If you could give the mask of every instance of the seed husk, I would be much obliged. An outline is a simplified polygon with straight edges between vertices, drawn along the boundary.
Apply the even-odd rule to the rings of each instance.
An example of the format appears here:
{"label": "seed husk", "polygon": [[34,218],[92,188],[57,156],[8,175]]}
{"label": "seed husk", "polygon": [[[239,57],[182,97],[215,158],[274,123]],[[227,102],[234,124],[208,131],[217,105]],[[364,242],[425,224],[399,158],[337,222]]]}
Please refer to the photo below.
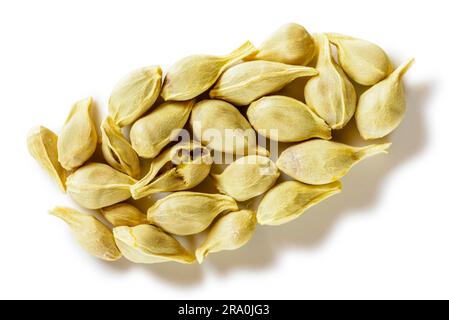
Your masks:
{"label": "seed husk", "polygon": [[187,190],[195,187],[203,181],[209,174],[213,160],[209,150],[196,141],[182,142],[166,150],[154,159],[146,176],[131,187],[131,192],[134,199],[140,199],[155,193]]}
{"label": "seed husk", "polygon": [[253,59],[271,61],[294,65],[306,65],[313,59],[315,52],[315,44],[312,37],[303,26],[295,23],[288,23],[280,27],[275,33],[274,33],[259,47],[259,51]]}
{"label": "seed husk", "polygon": [[121,258],[121,254],[115,243],[112,232],[101,222],[95,217],[91,215],[82,213],[70,208],[61,207],[57,207],[50,211],[51,214],[62,219],[69,225],[74,236],[83,249],[93,256],[106,261],[115,261]]}
{"label": "seed husk", "polygon": [[110,166],[134,178],[139,178],[140,174],[140,161],[138,156],[132,147],[130,143],[124,136],[119,126],[115,124],[111,117],[107,117],[103,122],[101,126],[102,138],[102,151],[105,159]]}

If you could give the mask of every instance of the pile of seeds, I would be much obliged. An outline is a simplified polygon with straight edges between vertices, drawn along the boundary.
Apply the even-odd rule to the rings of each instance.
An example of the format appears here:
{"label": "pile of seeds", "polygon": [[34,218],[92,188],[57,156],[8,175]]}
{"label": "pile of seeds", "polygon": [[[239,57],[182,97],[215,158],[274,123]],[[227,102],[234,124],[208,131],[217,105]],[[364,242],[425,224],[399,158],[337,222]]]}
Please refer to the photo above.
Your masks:
{"label": "pile of seeds", "polygon": [[[355,147],[331,141],[332,131],[342,129],[353,117],[362,138],[368,140],[385,137],[398,127],[404,115],[406,106],[402,78],[414,61],[410,60],[395,69],[387,55],[379,46],[367,41],[334,33],[310,35],[301,25],[291,23],[281,27],[257,49],[249,41],[226,56],[193,55],[180,60],[171,67],[164,77],[160,67],[154,66],[139,69],[124,77],[113,90],[109,102],[109,113],[98,131],[92,116],[92,98],[82,100],[74,104],[59,136],[42,126],[32,130],[28,138],[28,147],[31,154],[65,192],[84,208],[98,211],[99,215],[82,213],[69,208],[57,207],[50,212],[67,222],[81,246],[93,256],[109,261],[117,260],[123,256],[134,263],[156,263],[170,261],[185,263],[202,262],[209,253],[237,249],[249,241],[258,225],[279,225],[297,218],[312,206],[341,191],[340,179],[358,162],[370,156],[386,152],[390,144],[373,144],[363,147]],[[303,102],[279,93],[287,84],[300,77],[306,77]],[[176,237],[194,235],[207,230],[206,239],[194,254],[185,248]],[[143,213],[132,204],[135,200],[165,192],[171,193],[157,201]],[[271,145],[280,142],[292,144],[274,162],[270,158],[270,151],[260,141],[268,138]],[[209,178],[220,193],[212,194],[188,191]],[[233,161],[219,174],[213,173],[219,154],[233,155]],[[250,210],[245,202],[262,195],[257,212]],[[92,158],[100,143],[103,159],[96,162]],[[281,171],[293,179],[276,185]],[[142,165],[144,158],[152,161],[149,169]],[[363,89],[359,97],[354,84]],[[333,58],[333,50],[337,51],[338,59]],[[129,127],[129,136],[123,132]]]}

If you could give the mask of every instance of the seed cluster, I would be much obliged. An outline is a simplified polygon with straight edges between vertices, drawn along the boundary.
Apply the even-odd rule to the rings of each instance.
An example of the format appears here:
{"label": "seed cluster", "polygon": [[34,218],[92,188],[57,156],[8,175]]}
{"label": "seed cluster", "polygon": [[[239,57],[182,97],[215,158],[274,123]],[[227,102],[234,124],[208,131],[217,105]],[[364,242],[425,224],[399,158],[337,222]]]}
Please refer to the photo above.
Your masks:
{"label": "seed cluster", "polygon": [[[365,140],[383,138],[397,128],[403,118],[406,108],[402,78],[413,63],[413,58],[395,69],[384,50],[371,42],[335,33],[309,34],[303,26],[292,23],[282,26],[257,49],[250,41],[225,56],[194,55],[177,61],[165,74],[159,66],[146,67],[132,72],[122,79],[113,90],[109,102],[109,112],[98,130],[94,124],[92,97],[74,103],[59,135],[42,126],[31,130],[27,141],[29,152],[66,193],[85,209],[98,210],[98,216],[56,206],[50,213],[66,221],[80,245],[94,257],[113,262],[123,256],[131,262],[148,264],[172,261],[183,263],[203,262],[209,253],[240,248],[251,239],[257,225],[280,225],[299,217],[310,207],[341,191],[341,179],[357,163],[370,156],[387,152],[391,143],[355,147],[331,141],[333,130],[343,129],[353,117],[361,136]],[[298,78],[305,78],[304,102],[282,94],[284,86]],[[274,163],[265,145],[254,139],[257,135],[268,138],[272,142],[290,143]],[[205,241],[192,253],[175,238],[194,235],[207,230]],[[132,202],[162,192],[172,193],[155,202],[144,214]],[[217,154],[230,154],[238,158],[218,174],[213,170]],[[202,183],[205,179],[210,179],[218,191],[214,194],[188,191]],[[262,196],[257,212],[248,209],[248,202]],[[194,137],[180,142],[176,142],[186,127]],[[292,181],[277,183],[281,172],[289,176]],[[98,148],[104,157],[94,162],[92,157]],[[142,165],[143,158],[151,162],[149,169]],[[363,94],[357,95],[355,85],[361,86]],[[338,60],[331,54],[335,48]],[[129,127],[129,138],[123,132]]]}

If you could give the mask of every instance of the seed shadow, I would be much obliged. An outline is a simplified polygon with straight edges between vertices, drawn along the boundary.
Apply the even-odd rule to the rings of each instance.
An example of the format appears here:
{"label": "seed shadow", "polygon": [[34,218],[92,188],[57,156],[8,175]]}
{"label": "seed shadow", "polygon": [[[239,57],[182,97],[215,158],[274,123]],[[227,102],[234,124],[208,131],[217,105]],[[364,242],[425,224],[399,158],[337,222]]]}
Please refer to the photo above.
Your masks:
{"label": "seed shadow", "polygon": [[166,282],[179,287],[188,287],[199,286],[204,278],[204,274],[201,266],[197,264],[190,265],[186,265],[175,263],[167,263],[165,264],[160,264],[145,266],[141,266],[149,275],[154,276]]}
{"label": "seed shadow", "polygon": [[[362,162],[353,168],[351,172],[343,180],[343,192],[310,209],[302,217],[288,224],[276,227],[257,226],[256,232],[252,240],[239,250],[212,254],[206,259],[204,265],[195,265],[187,266],[173,263],[145,266],[135,266],[124,260],[109,265],[112,269],[120,271],[127,270],[131,268],[142,268],[147,273],[175,286],[182,287],[191,287],[198,286],[204,279],[205,270],[210,267],[221,276],[225,276],[231,272],[241,270],[260,270],[271,266],[276,263],[277,256],[286,250],[313,250],[325,244],[340,219],[349,214],[363,214],[363,209],[374,206],[382,194],[382,187],[387,177],[394,169],[420,153],[426,146],[428,135],[425,125],[425,116],[427,112],[426,101],[435,85],[429,81],[407,87],[408,103],[408,109],[404,120],[398,130],[387,139],[394,143],[388,156],[377,156]],[[334,140],[354,145],[367,145],[359,136],[353,120],[345,129],[334,133]],[[196,188],[195,191],[210,192],[211,181],[207,180]],[[251,201],[241,204],[242,208],[247,207],[256,208],[261,196]],[[282,174],[280,181],[289,179]],[[383,142],[388,140],[383,139],[375,142]],[[280,151],[288,146],[281,146]]]}
{"label": "seed shadow", "polygon": [[276,95],[284,95],[295,99],[300,101],[304,103],[305,102],[304,89],[306,84],[310,78],[311,77],[300,77],[288,84],[282,89],[278,92],[277,91]]}
{"label": "seed shadow", "polygon": [[139,265],[132,263],[123,258],[118,261],[112,262],[107,262],[99,260],[99,262],[111,271],[119,275],[123,275],[125,272],[129,272],[133,270],[138,270],[142,271],[150,276],[179,287],[194,286],[200,284],[204,276],[201,268],[203,268],[197,264],[189,265],[174,263],[167,263],[148,265],[141,264]]}
{"label": "seed shadow", "polygon": [[[206,260],[220,275],[225,275],[233,270],[246,269],[262,269],[275,263],[276,255],[288,249],[311,250],[324,244],[339,221],[348,214],[362,214],[364,209],[373,206],[382,194],[382,187],[387,177],[394,169],[420,153],[425,148],[428,136],[425,126],[425,116],[428,112],[426,102],[431,93],[434,84],[429,81],[407,87],[408,109],[404,120],[396,132],[388,138],[393,144],[388,156],[379,155],[357,164],[343,180],[343,192],[308,210],[308,212],[298,219],[288,224],[276,227],[259,227],[253,239],[244,247],[237,251],[209,256]],[[360,137],[353,121],[344,130],[335,133],[335,140],[355,145],[367,145]],[[383,139],[375,142],[382,142],[387,140]]]}
{"label": "seed shadow", "polygon": [[122,276],[124,272],[127,272],[135,267],[135,266],[128,261],[124,258],[122,257],[120,260],[112,262],[108,262],[100,260],[97,261],[107,268],[111,271],[118,274],[122,274]]}

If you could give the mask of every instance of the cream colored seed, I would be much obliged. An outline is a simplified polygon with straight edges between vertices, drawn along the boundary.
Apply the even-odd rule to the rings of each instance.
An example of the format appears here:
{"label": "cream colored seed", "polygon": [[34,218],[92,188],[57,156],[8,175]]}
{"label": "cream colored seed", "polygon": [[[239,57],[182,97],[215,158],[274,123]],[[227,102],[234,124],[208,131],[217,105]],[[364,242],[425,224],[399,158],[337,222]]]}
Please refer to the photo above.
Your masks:
{"label": "cream colored seed", "polygon": [[300,77],[314,76],[319,73],[314,68],[291,65],[275,62],[258,60],[260,61],[251,61],[242,63],[230,68],[224,72],[210,92],[210,97],[214,99],[221,99],[229,102],[237,106],[244,106],[266,95],[277,91],[283,88],[287,84]]}
{"label": "cream colored seed", "polygon": [[257,146],[257,138],[256,133],[244,116],[231,104],[220,100],[203,100],[195,105],[192,111],[190,122],[195,138],[208,147],[216,151],[239,155],[254,154],[258,153],[266,156],[269,152]]}
{"label": "cream colored seed", "polygon": [[130,186],[136,182],[134,179],[120,172],[105,164],[97,163],[91,163],[82,167],[69,176],[67,180],[67,192],[77,203],[86,208],[91,209],[98,209],[112,205],[126,200],[131,197]]}
{"label": "cream colored seed", "polygon": [[179,61],[172,66],[167,73],[164,86],[161,95],[166,101],[170,100],[177,101],[185,101],[195,98],[210,88],[217,80],[224,70],[238,61],[255,54],[257,50],[249,41],[228,55],[222,57],[205,55],[195,55],[187,57]]}
{"label": "cream colored seed", "polygon": [[101,126],[102,138],[102,150],[105,160],[114,168],[134,178],[139,178],[140,174],[140,161],[138,156],[127,139],[126,139],[121,131],[120,127],[113,122],[112,118],[108,117],[103,122]]}
{"label": "cream colored seed", "polygon": [[168,232],[177,235],[190,235],[199,233],[205,230],[219,214],[228,211],[236,211],[239,209],[235,200],[228,196],[216,194],[211,194],[192,192],[176,192],[158,201],[148,210],[147,214],[149,222],[156,225]]}
{"label": "cream colored seed", "polygon": [[277,167],[283,172],[301,182],[314,185],[326,184],[337,181],[345,175],[356,164],[366,158],[381,153],[386,153],[392,143],[380,144],[375,144],[364,147],[358,148],[335,142],[317,139],[301,143],[285,150],[280,156],[276,163]]}
{"label": "cream colored seed", "polygon": [[[273,140],[283,142],[298,142],[314,138],[331,139],[331,128],[307,106],[301,102],[292,98],[283,96],[267,96],[256,101],[251,104],[247,112],[248,118],[252,126],[256,129],[258,133]],[[275,135],[270,134],[274,131]]]}
{"label": "cream colored seed", "polygon": [[319,74],[309,80],[305,87],[304,92],[306,104],[320,116],[333,129],[340,129],[344,127],[353,116],[356,108],[357,96],[354,87],[339,65],[334,62],[331,52],[331,47],[328,38],[322,34],[317,34],[315,38],[319,49],[318,58],[316,69],[318,70]]}
{"label": "cream colored seed", "polygon": [[315,205],[333,195],[341,192],[341,182],[334,182],[330,184],[315,186],[305,184],[295,181],[287,181],[278,185],[272,189],[265,195],[260,204],[257,213],[257,219],[260,225],[280,225],[291,221],[299,217],[309,208]]}
{"label": "cream colored seed", "polygon": [[113,90],[109,102],[109,113],[114,122],[121,127],[132,124],[152,107],[158,97],[161,90],[162,78],[162,69],[158,66],[151,66],[149,67],[139,69],[132,72],[122,79],[118,83]]}
{"label": "cream colored seed", "polygon": [[183,128],[189,118],[190,113],[195,102],[192,99],[191,101],[181,102],[166,102],[157,107],[148,115],[135,122],[130,131],[130,138],[132,146],[139,156],[146,158],[153,158],[157,156],[164,147],[177,137],[179,130]]}
{"label": "cream colored seed", "polygon": [[269,190],[274,185],[280,174],[275,164],[267,157],[255,155],[250,155],[252,156],[242,157],[230,165],[220,174],[213,174],[212,177],[216,187],[219,191],[232,197],[238,201],[245,201],[258,196]]}
{"label": "cream colored seed", "polygon": [[103,208],[100,210],[105,219],[115,227],[124,226],[132,227],[140,225],[149,223],[147,219],[145,214],[135,207],[130,204],[126,203],[121,203]]}
{"label": "cream colored seed", "polygon": [[62,167],[58,161],[58,152],[57,148],[58,136],[47,128],[40,126],[31,130],[27,138],[27,144],[29,152],[39,164],[57,183],[64,192],[66,191],[66,182],[67,174],[66,170]]}
{"label": "cream colored seed", "polygon": [[386,78],[393,70],[391,62],[384,50],[378,46],[368,41],[333,33],[327,34],[330,41],[337,46],[338,52],[339,63],[347,75],[356,82],[362,85],[371,86]]}
{"label": "cream colored seed", "polygon": [[282,26],[273,34],[259,47],[259,51],[254,59],[272,61],[294,65],[306,65],[313,59],[315,52],[315,45],[313,39],[306,29],[300,25],[295,23],[289,23]]}
{"label": "cream colored seed", "polygon": [[195,262],[195,257],[183,247],[176,239],[154,226],[150,225],[141,225],[134,227],[127,227],[125,226],[113,228],[113,232],[117,245],[125,258],[135,263],[149,264],[160,263],[169,261],[173,261],[186,264],[190,264]]}
{"label": "cream colored seed", "polygon": [[252,237],[255,231],[257,222],[255,212],[251,210],[241,210],[243,211],[232,212],[218,219],[211,228],[204,243],[196,250],[197,261],[201,264],[205,258],[207,256],[212,253],[229,250],[235,250],[245,245]]}
{"label": "cream colored seed", "polygon": [[384,80],[372,87],[362,94],[359,100],[356,116],[356,121],[358,129],[362,137],[366,140],[382,138],[389,134],[397,128],[403,119],[406,109],[406,100],[404,88],[402,82],[402,78],[413,64],[415,59],[410,59],[398,68]]}
{"label": "cream colored seed", "polygon": [[89,98],[75,103],[64,125],[60,136],[58,140],[58,159],[62,166],[68,171],[73,170],[81,166],[92,156],[96,149],[97,145],[98,137],[94,122],[91,114],[92,104],[92,98]]}
{"label": "cream colored seed", "polygon": [[61,207],[57,207],[50,211],[51,214],[64,220],[70,227],[74,236],[80,245],[91,255],[100,259],[108,261],[114,261],[121,258],[121,254],[116,245],[114,239],[112,232],[102,223],[98,219],[93,216],[79,212],[69,208]]}

